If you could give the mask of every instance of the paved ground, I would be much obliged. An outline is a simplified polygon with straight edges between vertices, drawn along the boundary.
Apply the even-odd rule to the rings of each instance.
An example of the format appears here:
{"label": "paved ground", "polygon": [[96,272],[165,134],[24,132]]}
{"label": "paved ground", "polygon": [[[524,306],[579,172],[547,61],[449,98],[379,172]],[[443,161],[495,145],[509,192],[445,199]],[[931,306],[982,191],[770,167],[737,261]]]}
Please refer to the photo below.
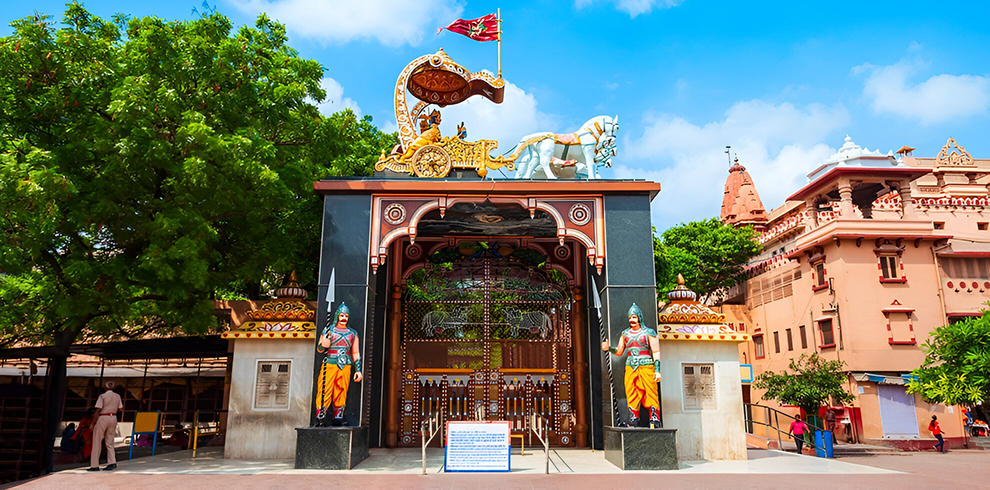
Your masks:
{"label": "paved ground", "polygon": [[121,463],[117,471],[93,473],[77,470],[68,470],[19,484],[17,489],[70,488],[119,488],[138,489],[211,488],[245,490],[257,488],[335,488],[390,489],[420,488],[439,489],[469,488],[476,490],[501,488],[532,489],[621,488],[626,489],[670,487],[685,488],[781,489],[808,488],[887,488],[901,490],[909,488],[990,488],[990,452],[965,450],[946,453],[896,453],[851,456],[830,460],[773,451],[750,450],[750,461],[687,463],[677,472],[621,472],[604,461],[602,453],[585,450],[558,450],[552,456],[551,475],[542,474],[543,454],[529,453],[523,457],[513,452],[513,472],[509,474],[439,474],[443,454],[438,449],[428,454],[428,475],[422,476],[418,451],[375,450],[374,456],[350,472],[294,470],[290,460],[264,461],[226,461],[216,448],[207,448],[192,458],[189,450]]}
{"label": "paved ground", "polygon": [[[902,482],[902,488],[952,488],[956,489],[971,488],[990,488],[990,451],[976,450],[956,450],[943,453],[933,452],[912,452],[853,455],[843,457],[841,461],[902,472],[905,479],[900,479],[901,474],[890,480]],[[896,488],[892,485],[885,488]]]}

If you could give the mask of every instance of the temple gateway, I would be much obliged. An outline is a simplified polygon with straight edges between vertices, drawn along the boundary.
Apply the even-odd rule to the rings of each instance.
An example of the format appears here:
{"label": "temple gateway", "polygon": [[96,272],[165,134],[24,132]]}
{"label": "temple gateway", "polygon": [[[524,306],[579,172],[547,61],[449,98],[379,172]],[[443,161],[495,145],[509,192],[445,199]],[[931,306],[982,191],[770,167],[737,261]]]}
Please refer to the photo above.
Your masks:
{"label": "temple gateway", "polygon": [[[485,72],[471,73],[441,52],[416,59],[401,72],[396,87],[396,115],[401,143],[383,151],[373,178],[328,178],[313,184],[324,203],[317,303],[314,310],[293,281],[277,292],[278,297],[224,336],[235,343],[226,452],[228,458],[296,458],[296,467],[351,468],[367,455],[368,448],[421,447],[424,425],[461,421],[507,421],[512,435],[526,436],[536,423],[551,446],[604,449],[608,459],[624,469],[677,469],[678,459],[746,459],[737,348],[749,336],[731,331],[723,317],[697,302],[692,291],[678,287],[658,317],[650,206],[661,185],[645,180],[597,180],[597,170],[616,154],[617,117],[597,116],[573,134],[539,133],[525,137],[504,155],[492,155],[497,141],[469,141],[462,123],[457,135],[440,135],[441,109],[477,94],[501,103],[504,81]],[[490,170],[517,171],[519,178],[491,179]],[[627,447],[646,444],[648,457],[631,455]],[[410,108],[409,95],[420,101]]]}

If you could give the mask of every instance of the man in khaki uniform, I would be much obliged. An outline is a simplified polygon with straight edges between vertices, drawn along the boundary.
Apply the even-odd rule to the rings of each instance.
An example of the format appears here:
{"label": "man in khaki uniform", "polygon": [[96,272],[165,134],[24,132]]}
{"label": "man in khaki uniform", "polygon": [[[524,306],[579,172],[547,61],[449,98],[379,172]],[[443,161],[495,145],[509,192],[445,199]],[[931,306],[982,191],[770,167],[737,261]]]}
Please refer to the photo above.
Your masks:
{"label": "man in khaki uniform", "polygon": [[104,394],[100,395],[95,405],[97,409],[98,416],[93,431],[93,444],[91,456],[91,465],[88,471],[100,471],[99,462],[101,451],[101,443],[104,443],[107,450],[107,466],[103,469],[107,472],[116,468],[116,458],[114,446],[114,441],[117,423],[116,413],[124,408],[121,397],[112,390],[115,382],[109,381],[105,385],[107,390]]}

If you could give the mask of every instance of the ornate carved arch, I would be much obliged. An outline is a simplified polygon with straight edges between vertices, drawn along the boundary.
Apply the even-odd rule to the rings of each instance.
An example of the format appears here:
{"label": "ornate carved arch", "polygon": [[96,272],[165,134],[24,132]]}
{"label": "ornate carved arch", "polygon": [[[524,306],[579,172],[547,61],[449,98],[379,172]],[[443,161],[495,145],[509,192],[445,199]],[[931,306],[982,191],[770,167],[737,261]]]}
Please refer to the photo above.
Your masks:
{"label": "ornate carved arch", "polygon": [[375,272],[387,256],[390,244],[400,237],[409,237],[411,243],[415,244],[420,221],[431,211],[438,210],[442,219],[447,209],[456,204],[465,202],[480,203],[487,201],[496,204],[514,204],[528,210],[532,219],[538,211],[546,212],[555,221],[556,235],[561,245],[568,239],[578,241],[586,247],[589,262],[600,272],[604,264],[604,221],[603,202],[600,196],[584,197],[481,196],[443,196],[391,195],[383,196],[375,195],[373,200],[370,254],[371,265]]}

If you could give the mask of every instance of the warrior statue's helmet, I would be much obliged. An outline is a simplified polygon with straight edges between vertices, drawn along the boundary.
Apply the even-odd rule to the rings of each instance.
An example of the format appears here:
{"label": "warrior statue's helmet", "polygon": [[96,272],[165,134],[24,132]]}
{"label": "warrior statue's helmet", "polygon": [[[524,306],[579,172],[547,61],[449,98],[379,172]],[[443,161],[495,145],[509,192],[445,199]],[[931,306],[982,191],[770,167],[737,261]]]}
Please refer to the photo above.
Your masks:
{"label": "warrior statue's helmet", "polygon": [[323,334],[324,336],[328,334],[331,329],[337,326],[339,319],[340,315],[343,314],[350,315],[350,311],[346,304],[342,302],[335,312],[334,317],[332,322],[326,324]]}
{"label": "warrior statue's helmet", "polygon": [[634,302],[628,311],[627,318],[629,317],[636,316],[641,324],[643,323],[644,319],[642,310]]}
{"label": "warrior statue's helmet", "polygon": [[336,310],[334,318],[333,325],[336,326],[339,320],[340,315],[343,314],[350,315],[350,311],[346,304],[342,302],[340,306]]}

